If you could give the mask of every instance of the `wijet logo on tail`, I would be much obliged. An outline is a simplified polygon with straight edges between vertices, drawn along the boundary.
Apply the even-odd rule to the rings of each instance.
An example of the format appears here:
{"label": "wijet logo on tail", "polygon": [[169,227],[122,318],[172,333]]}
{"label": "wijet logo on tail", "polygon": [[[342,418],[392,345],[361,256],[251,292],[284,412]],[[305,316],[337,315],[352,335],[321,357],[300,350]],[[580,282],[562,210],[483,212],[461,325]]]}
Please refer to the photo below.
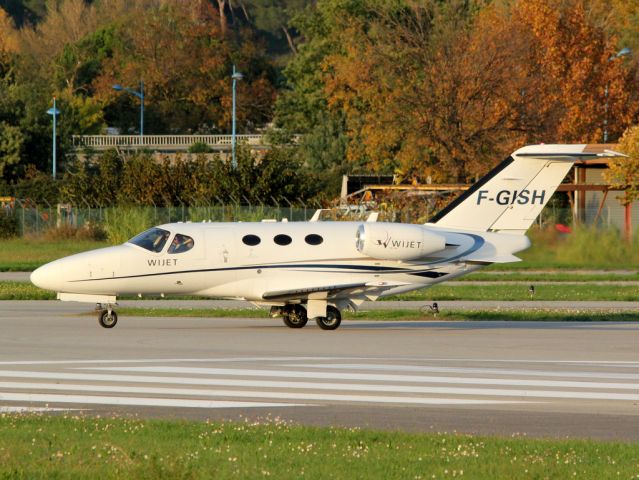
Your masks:
{"label": "wijet logo on tail", "polygon": [[477,200],[477,205],[480,205],[483,201],[494,202],[500,205],[514,205],[512,204],[525,205],[529,204],[533,205],[538,204],[543,205],[545,200],[546,192],[545,190],[529,190],[525,189],[520,191],[514,190],[500,190],[495,196],[489,196],[489,190],[479,190]]}

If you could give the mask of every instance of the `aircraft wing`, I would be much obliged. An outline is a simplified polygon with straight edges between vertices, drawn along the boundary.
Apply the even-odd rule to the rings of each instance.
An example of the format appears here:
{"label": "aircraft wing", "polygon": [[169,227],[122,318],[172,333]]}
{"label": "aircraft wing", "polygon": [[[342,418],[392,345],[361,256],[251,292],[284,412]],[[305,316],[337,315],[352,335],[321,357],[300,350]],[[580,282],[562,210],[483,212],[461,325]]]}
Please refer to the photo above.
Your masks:
{"label": "aircraft wing", "polygon": [[407,285],[406,283],[392,282],[370,282],[366,283],[354,283],[334,284],[318,285],[266,292],[261,295],[264,300],[269,300],[282,301],[295,299],[349,297],[357,297],[375,299],[385,290],[399,286]]}

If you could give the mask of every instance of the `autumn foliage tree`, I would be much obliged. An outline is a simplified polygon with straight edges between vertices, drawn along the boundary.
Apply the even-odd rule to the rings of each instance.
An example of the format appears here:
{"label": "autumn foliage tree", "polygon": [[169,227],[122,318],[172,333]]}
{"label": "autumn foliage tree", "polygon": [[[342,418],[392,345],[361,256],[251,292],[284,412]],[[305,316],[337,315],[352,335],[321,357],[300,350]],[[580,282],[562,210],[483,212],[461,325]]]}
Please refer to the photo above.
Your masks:
{"label": "autumn foliage tree", "polygon": [[231,90],[230,73],[234,62],[245,77],[238,85],[238,123],[240,130],[251,129],[270,119],[275,93],[272,80],[273,73],[261,49],[248,38],[238,44],[227,38],[221,33],[215,9],[193,11],[169,2],[165,6],[147,13],[142,19],[132,18],[118,30],[119,41],[115,44],[112,56],[104,61],[100,73],[93,83],[97,96],[110,104],[110,118],[116,118],[123,109],[138,110],[129,103],[138,100],[113,91],[112,85],[117,83],[135,88],[144,80],[146,102],[150,133],[184,133],[197,131],[212,132],[226,132],[231,122]]}
{"label": "autumn foliage tree", "polygon": [[365,15],[336,17],[340,48],[325,58],[323,63],[325,91],[330,107],[345,113],[349,138],[348,161],[364,158],[372,170],[398,172],[409,178],[467,182],[472,180],[516,147],[528,142],[601,142],[605,118],[610,138],[618,136],[637,112],[637,99],[630,85],[632,73],[621,59],[612,59],[616,51],[616,40],[589,18],[582,0],[568,0],[560,4],[547,0],[521,1],[511,3],[434,2],[369,2]]}
{"label": "autumn foliage tree", "polygon": [[639,199],[639,125],[635,125],[627,129],[619,141],[618,150],[628,156],[626,157],[615,157],[609,160],[609,168],[604,172],[604,176],[607,182],[613,187],[624,191],[624,195],[618,198],[623,205],[628,205]]}

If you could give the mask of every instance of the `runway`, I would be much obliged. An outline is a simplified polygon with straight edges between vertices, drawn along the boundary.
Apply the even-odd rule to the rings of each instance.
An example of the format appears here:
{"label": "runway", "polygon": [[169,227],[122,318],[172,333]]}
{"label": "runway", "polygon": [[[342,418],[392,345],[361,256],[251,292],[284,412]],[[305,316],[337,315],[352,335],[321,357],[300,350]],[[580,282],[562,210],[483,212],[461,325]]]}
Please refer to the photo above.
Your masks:
{"label": "runway", "polygon": [[287,329],[278,319],[122,318],[114,330],[101,329],[93,316],[83,316],[87,305],[52,302],[0,302],[0,411],[29,409],[82,410],[91,414],[138,414],[145,417],[207,419],[225,419],[279,417],[304,424],[352,426],[415,431],[442,431],[487,434],[639,440],[639,322],[457,322],[439,321],[395,322],[344,321],[339,331],[325,332],[311,324],[302,330]]}

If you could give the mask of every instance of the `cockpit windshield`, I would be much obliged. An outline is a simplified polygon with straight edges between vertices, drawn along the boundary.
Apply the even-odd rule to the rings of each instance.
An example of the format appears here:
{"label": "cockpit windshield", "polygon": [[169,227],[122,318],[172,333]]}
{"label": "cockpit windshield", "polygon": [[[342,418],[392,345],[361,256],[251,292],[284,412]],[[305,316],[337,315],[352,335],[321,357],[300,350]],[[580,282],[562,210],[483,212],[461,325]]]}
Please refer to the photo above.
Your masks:
{"label": "cockpit windshield", "polygon": [[159,228],[152,228],[130,239],[129,243],[139,246],[150,251],[158,253],[161,252],[167,241],[170,235],[170,232]]}

